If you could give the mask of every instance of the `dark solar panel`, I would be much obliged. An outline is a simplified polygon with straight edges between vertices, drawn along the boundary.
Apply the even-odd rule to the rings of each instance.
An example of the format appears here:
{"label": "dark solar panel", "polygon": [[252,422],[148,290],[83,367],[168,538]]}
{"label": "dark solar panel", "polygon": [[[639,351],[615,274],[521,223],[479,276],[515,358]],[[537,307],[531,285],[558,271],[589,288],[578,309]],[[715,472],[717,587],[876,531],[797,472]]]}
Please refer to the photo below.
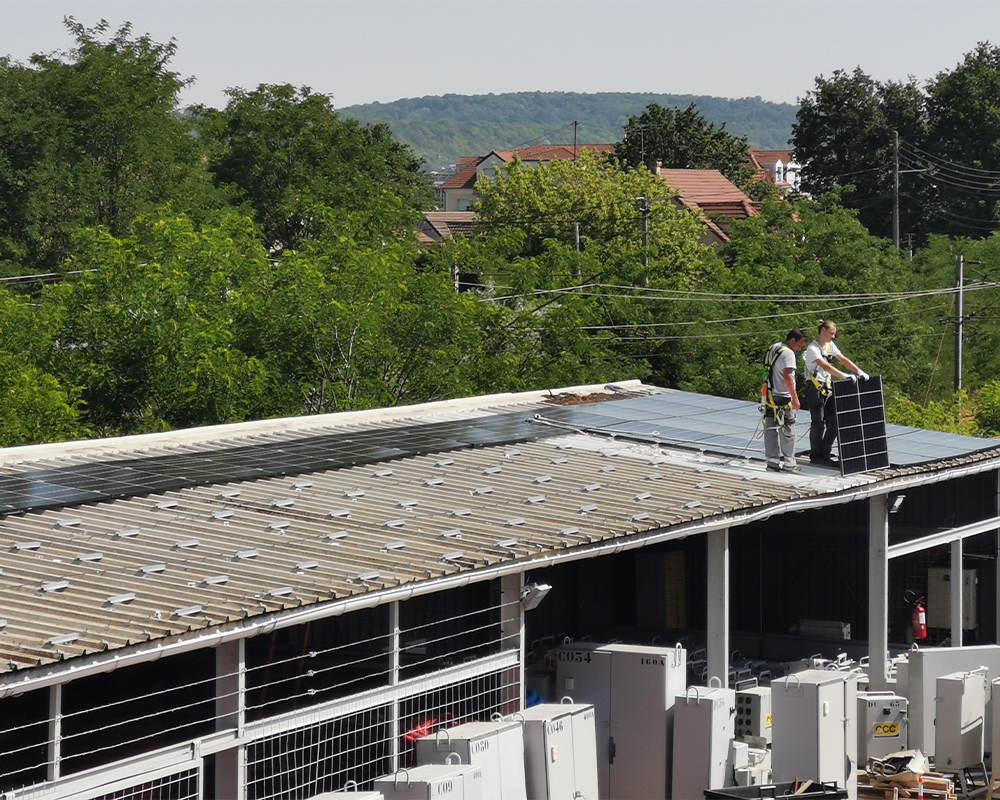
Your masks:
{"label": "dark solar panel", "polygon": [[528,423],[529,414],[521,411],[459,421],[421,424],[387,430],[355,430],[348,433],[318,435],[292,441],[270,442],[203,453],[130,459],[108,463],[27,472],[14,476],[0,476],[0,515],[166,491],[192,486],[303,473],[378,462],[400,457],[545,438],[563,433],[561,429]]}
{"label": "dark solar panel", "polygon": [[881,376],[872,376],[869,380],[849,381],[838,381],[833,384],[833,389],[838,425],[839,461],[842,475],[849,475],[890,466]]}

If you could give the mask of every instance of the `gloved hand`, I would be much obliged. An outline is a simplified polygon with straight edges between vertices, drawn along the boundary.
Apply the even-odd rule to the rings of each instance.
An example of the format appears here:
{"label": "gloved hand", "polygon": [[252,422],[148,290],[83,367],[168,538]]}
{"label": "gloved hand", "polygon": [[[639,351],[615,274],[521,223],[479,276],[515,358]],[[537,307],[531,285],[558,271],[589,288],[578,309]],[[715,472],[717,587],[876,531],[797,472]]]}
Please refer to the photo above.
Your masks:
{"label": "gloved hand", "polygon": [[857,375],[849,373],[844,373],[844,379],[849,380],[856,384],[858,379]]}
{"label": "gloved hand", "polygon": [[861,379],[866,381],[869,380],[869,375],[864,371],[859,368],[857,372],[857,376]]}

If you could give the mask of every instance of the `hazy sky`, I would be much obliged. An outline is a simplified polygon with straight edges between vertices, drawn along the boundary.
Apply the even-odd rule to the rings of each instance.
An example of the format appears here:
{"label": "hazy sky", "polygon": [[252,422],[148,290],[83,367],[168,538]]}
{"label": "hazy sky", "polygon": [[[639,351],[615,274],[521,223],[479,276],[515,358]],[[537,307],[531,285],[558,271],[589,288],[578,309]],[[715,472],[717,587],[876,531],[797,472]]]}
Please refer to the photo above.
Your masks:
{"label": "hazy sky", "polygon": [[555,0],[189,0],[0,0],[0,53],[17,59],[66,47],[71,43],[60,21],[69,14],[88,26],[103,18],[115,25],[131,20],[135,33],[148,33],[157,40],[177,39],[176,72],[197,78],[182,100],[222,107],[225,87],[289,82],[332,95],[336,106],[449,93],[476,94],[522,91],[619,91],[700,94],[728,97],[759,96],[772,101],[794,102],[810,88],[816,75],[858,66],[878,78],[928,78],[955,65],[979,40],[1000,40],[1000,1],[984,0]]}

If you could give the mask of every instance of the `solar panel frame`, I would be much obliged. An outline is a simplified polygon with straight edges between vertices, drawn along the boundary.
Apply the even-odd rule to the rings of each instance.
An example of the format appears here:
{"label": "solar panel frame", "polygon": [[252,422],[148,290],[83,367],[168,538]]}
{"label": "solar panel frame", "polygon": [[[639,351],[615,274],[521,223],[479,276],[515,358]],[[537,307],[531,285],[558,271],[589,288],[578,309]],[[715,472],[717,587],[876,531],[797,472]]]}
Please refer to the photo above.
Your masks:
{"label": "solar panel frame", "polygon": [[866,380],[851,381],[847,380],[833,382],[833,398],[838,428],[839,465],[842,475],[856,474],[890,466],[888,439],[886,428],[885,407],[881,376],[875,375]]}

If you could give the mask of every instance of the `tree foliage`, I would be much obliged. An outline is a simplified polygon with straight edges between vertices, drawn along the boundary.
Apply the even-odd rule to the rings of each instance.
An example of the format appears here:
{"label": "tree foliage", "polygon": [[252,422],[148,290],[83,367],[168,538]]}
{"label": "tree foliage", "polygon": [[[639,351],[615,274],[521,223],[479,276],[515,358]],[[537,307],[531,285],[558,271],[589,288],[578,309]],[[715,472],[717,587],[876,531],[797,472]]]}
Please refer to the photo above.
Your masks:
{"label": "tree foliage", "polygon": [[704,117],[693,103],[684,109],[666,108],[656,103],[650,103],[641,114],[629,116],[622,141],[617,144],[616,151],[619,158],[633,167],[643,165],[654,173],[658,162],[665,168],[688,169],[716,169],[739,186],[748,185],[755,171],[748,166],[749,154],[746,136],[736,137],[727,132],[725,122],[718,128]]}
{"label": "tree foliage", "polygon": [[814,87],[801,102],[792,138],[797,160],[802,164],[802,188],[815,194],[852,184],[857,191],[844,201],[859,210],[859,217],[874,234],[891,237],[895,162],[894,132],[898,132],[900,143],[900,234],[914,234],[922,244],[933,234],[982,237],[1000,228],[1000,197],[994,183],[1000,171],[1000,124],[996,112],[996,98],[1000,92],[1000,48],[982,42],[951,70],[944,70],[921,86],[916,80],[878,82],[859,68],[852,73],[837,71],[829,78],[818,76]]}

